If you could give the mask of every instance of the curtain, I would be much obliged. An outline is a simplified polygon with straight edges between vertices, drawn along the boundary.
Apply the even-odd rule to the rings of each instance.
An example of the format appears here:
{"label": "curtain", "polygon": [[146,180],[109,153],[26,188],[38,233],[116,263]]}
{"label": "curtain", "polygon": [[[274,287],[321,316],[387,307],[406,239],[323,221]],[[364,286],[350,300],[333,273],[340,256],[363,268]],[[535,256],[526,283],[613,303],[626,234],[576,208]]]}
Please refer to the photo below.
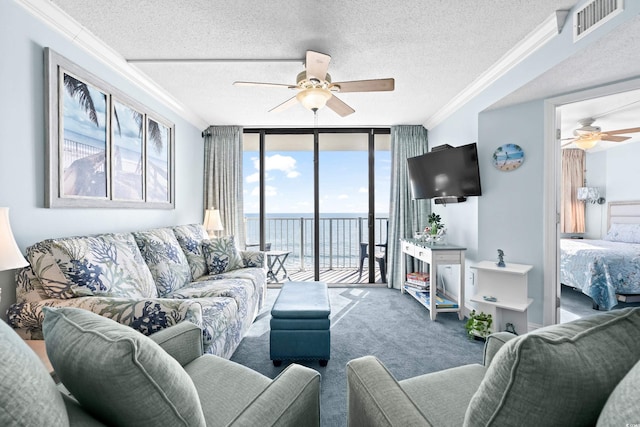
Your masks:
{"label": "curtain", "polygon": [[234,236],[237,247],[244,249],[246,242],[243,203],[243,173],[242,169],[243,153],[243,146],[242,142],[243,128],[236,126],[211,126],[204,132],[205,152],[205,162],[204,207],[219,209],[224,229],[222,234]]}
{"label": "curtain", "polygon": [[585,233],[585,204],[577,200],[577,189],[584,186],[585,152],[580,149],[564,149],[562,152],[562,179],[561,202],[561,233]]}
{"label": "curtain", "polygon": [[[407,158],[425,154],[428,150],[427,130],[422,125],[391,126],[391,183],[390,200],[388,254],[388,287],[400,289],[405,279],[401,277],[402,263],[406,257],[402,254],[400,242],[401,238],[413,237],[413,232],[424,228],[430,209],[430,200],[412,200],[411,192],[407,169]],[[412,268],[413,259],[409,258],[408,268]]]}

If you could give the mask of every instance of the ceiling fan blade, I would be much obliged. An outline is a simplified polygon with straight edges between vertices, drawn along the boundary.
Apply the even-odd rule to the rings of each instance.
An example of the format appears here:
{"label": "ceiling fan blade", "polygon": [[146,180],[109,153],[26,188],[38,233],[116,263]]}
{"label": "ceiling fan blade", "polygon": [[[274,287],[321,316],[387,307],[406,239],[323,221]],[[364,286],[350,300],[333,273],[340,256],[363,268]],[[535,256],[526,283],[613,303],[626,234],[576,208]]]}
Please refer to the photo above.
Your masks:
{"label": "ceiling fan blade", "polygon": [[355,110],[334,95],[327,101],[326,105],[335,112],[342,117],[349,115],[355,112]]}
{"label": "ceiling fan blade", "polygon": [[393,78],[387,78],[385,79],[378,79],[364,80],[341,82],[333,83],[331,88],[337,87],[340,93],[353,92],[362,92],[385,91],[394,91],[395,82]]}
{"label": "ceiling fan blade", "polygon": [[251,82],[239,81],[235,81],[232,85],[239,86],[252,86],[273,87],[282,87],[291,89],[295,89],[298,87],[294,85],[283,84],[271,83]]}
{"label": "ceiling fan blade", "polygon": [[289,108],[299,102],[298,101],[296,97],[296,95],[277,106],[268,111],[271,112],[280,112]]}
{"label": "ceiling fan blade", "polygon": [[309,50],[308,50],[306,54],[306,59],[305,63],[307,80],[313,77],[325,81],[331,56],[321,53]]}
{"label": "ceiling fan blade", "polygon": [[571,139],[571,140],[562,144],[561,143],[561,147],[565,147],[571,144],[575,141],[575,139]]}
{"label": "ceiling fan blade", "polygon": [[631,139],[631,137],[623,136],[618,136],[606,134],[602,133],[604,134],[601,134],[601,139],[603,140],[615,142],[621,142],[626,140]]}
{"label": "ceiling fan blade", "polygon": [[636,128],[631,128],[614,130],[603,132],[609,135],[615,135],[620,134],[633,133],[640,132],[640,127],[634,127]]}

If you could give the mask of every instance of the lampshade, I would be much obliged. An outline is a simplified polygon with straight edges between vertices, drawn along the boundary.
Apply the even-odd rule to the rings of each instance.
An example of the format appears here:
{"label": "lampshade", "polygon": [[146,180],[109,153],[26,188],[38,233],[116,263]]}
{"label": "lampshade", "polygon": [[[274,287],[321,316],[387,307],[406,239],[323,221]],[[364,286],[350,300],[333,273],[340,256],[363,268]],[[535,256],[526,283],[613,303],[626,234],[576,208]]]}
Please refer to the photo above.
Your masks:
{"label": "lampshade", "polygon": [[592,148],[601,140],[601,136],[598,134],[594,134],[582,137],[581,137],[574,141],[576,146],[581,149],[586,150]]}
{"label": "lampshade", "polygon": [[320,88],[309,88],[299,92],[296,97],[299,102],[306,108],[310,110],[315,111],[325,106],[327,102],[332,96],[331,92],[329,90]]}
{"label": "lampshade", "polygon": [[0,271],[14,269],[27,266],[28,263],[23,256],[15,240],[10,226],[9,217],[9,208],[1,207],[0,210]]}
{"label": "lampshade", "polygon": [[597,203],[600,204],[604,203],[605,199],[600,197],[600,194],[598,189],[594,187],[579,187],[577,190],[577,200],[588,202],[593,204]]}
{"label": "lampshade", "polygon": [[206,210],[203,225],[207,232],[208,233],[220,231],[224,229],[223,227],[219,210],[210,208]]}

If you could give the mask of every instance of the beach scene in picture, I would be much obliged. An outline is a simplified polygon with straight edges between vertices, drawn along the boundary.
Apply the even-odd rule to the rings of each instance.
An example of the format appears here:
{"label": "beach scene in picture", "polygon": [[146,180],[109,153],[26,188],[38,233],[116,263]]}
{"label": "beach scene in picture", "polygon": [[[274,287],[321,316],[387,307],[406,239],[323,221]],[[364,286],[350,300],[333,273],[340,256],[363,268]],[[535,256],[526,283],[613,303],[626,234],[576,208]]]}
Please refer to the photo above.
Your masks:
{"label": "beach scene in picture", "polygon": [[65,73],[64,80],[63,113],[62,117],[63,127],[63,145],[61,162],[63,182],[62,191],[65,196],[75,196],[107,198],[106,175],[105,171],[106,163],[107,132],[106,125],[106,95],[97,89]]}
{"label": "beach scene in picture", "polygon": [[493,166],[502,171],[511,171],[516,169],[521,166],[524,160],[524,153],[521,147],[515,144],[504,144],[496,149],[493,154]]}

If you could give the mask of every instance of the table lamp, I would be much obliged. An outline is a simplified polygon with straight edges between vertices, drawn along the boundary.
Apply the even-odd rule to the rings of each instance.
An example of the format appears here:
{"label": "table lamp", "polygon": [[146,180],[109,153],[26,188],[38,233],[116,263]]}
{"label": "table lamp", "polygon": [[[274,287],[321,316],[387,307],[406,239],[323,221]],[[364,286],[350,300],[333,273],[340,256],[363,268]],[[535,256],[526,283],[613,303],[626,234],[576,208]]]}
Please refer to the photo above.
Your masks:
{"label": "table lamp", "polygon": [[10,226],[9,217],[9,208],[4,207],[0,207],[0,271],[14,269],[27,266],[28,263],[22,254],[15,240]]}
{"label": "table lamp", "polygon": [[9,209],[4,207],[0,207],[0,271],[9,270],[27,266],[28,263],[21,253],[16,243],[10,226],[8,213]]}
{"label": "table lamp", "polygon": [[223,227],[219,210],[211,208],[206,210],[203,225],[210,237],[212,237],[212,231],[213,233],[213,237],[218,237],[218,232],[223,230]]}

